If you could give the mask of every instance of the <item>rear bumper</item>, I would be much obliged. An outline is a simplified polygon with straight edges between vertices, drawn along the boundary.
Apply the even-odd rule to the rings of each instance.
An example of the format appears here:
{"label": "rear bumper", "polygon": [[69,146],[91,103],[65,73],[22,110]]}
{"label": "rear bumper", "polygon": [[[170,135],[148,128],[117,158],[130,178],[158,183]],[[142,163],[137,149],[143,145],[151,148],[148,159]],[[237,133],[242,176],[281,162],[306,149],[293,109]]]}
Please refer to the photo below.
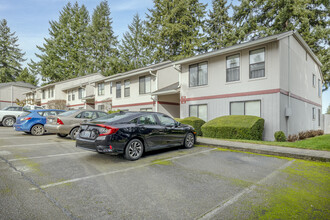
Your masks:
{"label": "rear bumper", "polygon": [[60,125],[46,124],[45,123],[44,127],[48,134],[49,133],[56,133],[65,134],[69,134],[72,128],[71,126]]}
{"label": "rear bumper", "polygon": [[121,143],[117,143],[115,142],[109,141],[109,137],[101,136],[94,140],[84,139],[78,136],[76,139],[76,147],[79,148],[86,150],[97,152],[108,153],[116,153],[114,154],[123,153],[124,148]]}
{"label": "rear bumper", "polygon": [[25,124],[16,124],[16,122],[13,126],[13,127],[15,131],[19,131],[30,132],[30,127],[32,127]]}

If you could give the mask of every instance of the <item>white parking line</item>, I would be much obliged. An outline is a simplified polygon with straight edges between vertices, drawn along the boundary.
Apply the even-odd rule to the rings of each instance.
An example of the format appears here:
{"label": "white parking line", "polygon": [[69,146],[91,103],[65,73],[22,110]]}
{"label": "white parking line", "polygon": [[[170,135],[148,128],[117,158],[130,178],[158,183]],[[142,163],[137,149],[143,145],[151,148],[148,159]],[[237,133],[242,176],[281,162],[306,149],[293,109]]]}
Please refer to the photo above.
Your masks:
{"label": "white parking line", "polygon": [[[155,164],[156,163],[151,162],[151,163],[144,164],[139,166],[136,166],[124,169],[107,172],[94,175],[86,176],[87,177],[76,178],[68,180],[50,184],[44,185],[42,185],[39,187],[43,189],[51,187],[65,184],[75,182],[84,180],[98,177],[103,176],[114,174],[118,173],[125,172],[136,169],[141,168]],[[191,156],[195,155],[209,152],[214,150],[217,148],[211,148],[213,149],[206,150],[185,155],[181,156],[179,156],[167,159],[164,159],[164,161],[169,161],[182,158]],[[30,188],[30,190],[36,190],[39,188]]]}
{"label": "white parking line", "polygon": [[46,145],[57,144],[66,143],[70,143],[75,144],[75,142],[67,141],[63,141],[59,142],[53,142],[37,143],[26,144],[12,145],[6,145],[0,146],[0,148],[4,148],[17,147],[32,146]]}
{"label": "white parking line", "polygon": [[[0,137],[0,140],[15,139],[19,139],[23,138],[28,139],[34,139],[35,137],[36,136],[29,135],[26,135],[22,136],[16,136],[6,137],[4,138]],[[43,140],[43,137],[49,137],[47,138],[51,137],[49,136],[45,135],[47,136],[38,136],[38,138],[42,138]]]}
{"label": "white parking line", "polygon": [[8,159],[9,162],[16,161],[18,161],[30,159],[37,159],[50,158],[52,157],[67,156],[79,154],[85,154],[87,153],[94,154],[94,152],[88,151],[82,151],[84,152],[79,152],[69,153],[61,154],[47,155],[43,156],[29,157],[14,159]]}
{"label": "white parking line", "polygon": [[279,168],[274,171],[270,174],[265,177],[256,183],[251,186],[244,189],[240,192],[225,202],[224,202],[220,204],[214,208],[205,213],[198,218],[196,219],[209,219],[213,218],[220,213],[228,206],[234,203],[239,200],[239,198],[246,194],[250,193],[252,191],[259,185],[264,183],[269,179],[275,176],[282,170],[291,165],[295,160],[293,160],[286,163]]}

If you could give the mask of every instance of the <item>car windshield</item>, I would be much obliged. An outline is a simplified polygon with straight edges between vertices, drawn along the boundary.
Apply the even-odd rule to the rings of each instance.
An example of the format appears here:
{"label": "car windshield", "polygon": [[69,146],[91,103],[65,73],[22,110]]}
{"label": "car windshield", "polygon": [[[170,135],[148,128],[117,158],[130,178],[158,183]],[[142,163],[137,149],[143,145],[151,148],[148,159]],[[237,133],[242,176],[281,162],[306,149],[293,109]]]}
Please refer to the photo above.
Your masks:
{"label": "car windshield", "polygon": [[28,111],[24,111],[20,116],[20,117],[24,117],[30,114],[32,112]]}
{"label": "car windshield", "polygon": [[104,122],[108,122],[108,123],[120,120],[132,115],[133,113],[126,112],[123,112],[119,113],[115,113],[107,115],[103,117],[98,118],[91,121]]}
{"label": "car windshield", "polygon": [[79,111],[80,110],[72,110],[58,114],[60,116],[69,116]]}

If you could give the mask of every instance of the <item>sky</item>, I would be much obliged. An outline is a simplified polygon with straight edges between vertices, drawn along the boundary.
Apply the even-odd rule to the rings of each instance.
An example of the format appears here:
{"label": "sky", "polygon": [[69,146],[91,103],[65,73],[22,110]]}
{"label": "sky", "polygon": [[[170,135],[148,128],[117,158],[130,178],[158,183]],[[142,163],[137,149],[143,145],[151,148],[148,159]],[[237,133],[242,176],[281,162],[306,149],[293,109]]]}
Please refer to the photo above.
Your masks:
{"label": "sky", "polygon": [[[6,19],[12,32],[16,32],[16,35],[19,39],[19,48],[26,53],[25,57],[27,60],[24,65],[32,59],[37,60],[36,56],[34,54],[39,52],[35,45],[43,46],[44,38],[48,37],[49,20],[50,21],[58,20],[59,13],[68,2],[74,3],[76,1],[62,0],[0,0],[0,19]],[[127,26],[131,24],[134,15],[137,13],[144,19],[148,9],[153,7],[153,0],[108,0],[110,8],[113,25],[113,29],[119,40],[128,29]],[[87,8],[91,17],[94,10],[101,0],[78,0],[79,5],[84,4]],[[329,91],[323,92],[322,98],[323,104],[322,112],[325,112],[330,103],[330,88]],[[207,9],[210,9],[212,4],[212,0],[200,0],[201,3],[208,3]],[[233,0],[233,4],[237,4],[237,0]]]}

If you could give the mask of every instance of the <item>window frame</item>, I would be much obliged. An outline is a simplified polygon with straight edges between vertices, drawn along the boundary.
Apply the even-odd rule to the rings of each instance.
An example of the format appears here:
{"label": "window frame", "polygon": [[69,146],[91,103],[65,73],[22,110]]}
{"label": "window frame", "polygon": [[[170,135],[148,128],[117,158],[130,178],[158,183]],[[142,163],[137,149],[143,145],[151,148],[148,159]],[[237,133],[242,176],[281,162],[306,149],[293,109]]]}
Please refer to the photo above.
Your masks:
{"label": "window frame", "polygon": [[104,82],[102,83],[98,83],[98,96],[102,96],[105,95],[105,87]]}
{"label": "window frame", "polygon": [[189,105],[189,110],[188,108],[189,113],[189,117],[191,117],[191,110],[190,112],[191,107],[196,106],[197,106],[197,114],[196,118],[197,117],[203,120],[203,119],[199,117],[199,108],[200,106],[204,106],[205,105],[207,110],[206,113],[206,122],[208,119],[208,104],[206,103],[202,103],[204,104],[195,104]]}
{"label": "window frame", "polygon": [[[150,75],[146,75],[144,76],[140,76],[139,79],[139,94],[150,94],[151,92],[151,77]],[[146,80],[147,76],[150,80],[149,81],[149,87],[150,91],[148,93],[147,90],[146,83],[147,85]],[[141,84],[141,79],[143,79],[143,85],[144,83],[143,91],[141,91],[141,87],[140,82]]]}
{"label": "window frame", "polygon": [[322,80],[318,79],[318,97],[321,97],[322,92],[321,89],[322,91],[321,86],[321,81]]}
{"label": "window frame", "polygon": [[254,102],[258,101],[260,105],[260,116],[256,116],[259,117],[261,117],[262,116],[261,99],[255,99],[257,100],[253,100],[237,101],[233,101],[229,102],[229,115],[233,115],[231,113],[231,104],[234,103],[244,103],[244,115],[246,115],[246,102]]}
{"label": "window frame", "polygon": [[318,127],[321,127],[321,109],[318,109]]}
{"label": "window frame", "polygon": [[[241,74],[241,67],[240,69],[241,63],[241,55],[240,53],[236,53],[236,54],[231,54],[233,55],[226,56],[226,83],[237,82],[239,82],[241,77],[240,78]],[[239,78],[238,80],[230,81],[228,81],[228,70],[232,69],[236,69],[234,68],[238,68]],[[239,60],[238,65],[238,67],[234,67],[228,68],[227,62],[229,57],[237,56],[238,55]]]}
{"label": "window frame", "polygon": [[72,90],[71,93],[71,100],[74,101],[75,101],[75,90]]}
{"label": "window frame", "polygon": [[[121,81],[117,82],[116,83],[116,98],[121,98]],[[120,88],[118,90],[118,86],[119,84]],[[119,94],[118,92],[119,90]]]}
{"label": "window frame", "polygon": [[[264,47],[260,47],[262,48],[252,49],[254,50],[249,50],[249,78],[250,80],[264,78],[266,77],[266,48]],[[261,64],[259,63],[264,63],[264,76],[258,77],[256,77],[252,78],[251,75],[251,65],[257,64]],[[251,52],[256,51],[261,49],[263,49],[264,55],[264,61],[262,62],[255,63],[251,64],[250,61],[251,63]]]}
{"label": "window frame", "polygon": [[45,96],[46,98],[45,91],[45,90],[42,90],[42,99],[46,99]]}
{"label": "window frame", "polygon": [[110,94],[112,94],[112,89],[113,85],[111,81],[110,83]]}
{"label": "window frame", "polygon": [[316,86],[316,76],[313,72],[312,77],[312,84],[315,89]]}
{"label": "window frame", "polygon": [[83,88],[78,88],[78,99],[82,100],[80,99],[84,98],[85,89]]}
{"label": "window frame", "polygon": [[314,107],[312,107],[312,120],[315,121],[316,117],[316,108]]}
{"label": "window frame", "polygon": [[[204,61],[202,62],[201,62],[189,65],[189,78],[188,76],[189,80],[188,78],[189,82],[189,87],[195,87],[204,86],[208,85],[208,61]],[[206,83],[204,84],[199,84],[199,66],[202,64],[206,64]],[[191,85],[191,79],[190,81],[191,77],[190,70],[192,66],[197,66],[197,85]]]}
{"label": "window frame", "polygon": [[[124,97],[130,97],[130,80],[124,80]],[[126,83],[128,82],[128,87],[126,87]]]}

